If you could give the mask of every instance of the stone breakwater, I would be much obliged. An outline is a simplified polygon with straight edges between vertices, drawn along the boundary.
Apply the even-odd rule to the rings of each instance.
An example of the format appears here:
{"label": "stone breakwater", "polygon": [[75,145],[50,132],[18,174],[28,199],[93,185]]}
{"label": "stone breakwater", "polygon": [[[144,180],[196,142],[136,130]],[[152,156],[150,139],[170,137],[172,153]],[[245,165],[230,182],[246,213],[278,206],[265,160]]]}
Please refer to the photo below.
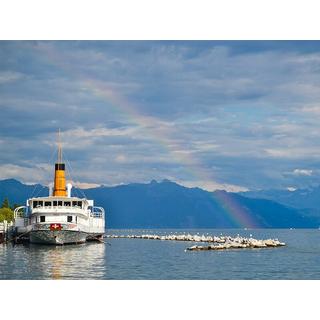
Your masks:
{"label": "stone breakwater", "polygon": [[109,238],[118,238],[139,239],[164,240],[179,241],[184,241],[205,242],[219,243],[223,243],[227,240],[232,238],[231,237],[225,236],[218,237],[214,236],[207,236],[203,235],[201,236],[197,235],[185,234],[174,234],[166,235],[146,234],[143,234],[139,235],[107,235],[104,237]]}
{"label": "stone breakwater", "polygon": [[247,238],[237,235],[237,237],[225,236],[220,236],[181,234],[160,235],[152,234],[143,234],[139,235],[106,235],[105,238],[116,238],[139,239],[145,239],[170,241],[180,241],[199,242],[203,242],[212,243],[212,245],[203,246],[197,245],[189,247],[185,250],[193,251],[212,250],[234,249],[247,248],[257,248],[276,247],[285,246],[285,243],[281,242],[277,239],[269,239],[261,240],[255,239],[251,237]]}
{"label": "stone breakwater", "polygon": [[278,241],[280,240],[274,239],[259,240],[252,238],[247,238],[237,237],[224,243],[215,245],[201,246],[197,245],[189,247],[185,250],[193,251],[210,250],[220,250],[231,249],[252,248],[257,248],[276,247],[285,246],[285,243]]}

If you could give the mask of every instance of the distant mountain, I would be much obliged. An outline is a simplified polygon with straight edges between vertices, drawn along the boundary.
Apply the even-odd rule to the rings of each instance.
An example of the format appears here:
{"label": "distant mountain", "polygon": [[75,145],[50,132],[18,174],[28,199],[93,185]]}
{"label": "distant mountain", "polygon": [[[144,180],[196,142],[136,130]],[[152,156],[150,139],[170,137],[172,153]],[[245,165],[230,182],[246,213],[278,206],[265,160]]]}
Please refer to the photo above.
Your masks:
{"label": "distant mountain", "polygon": [[9,197],[10,205],[19,204],[24,205],[27,199],[33,196],[44,196],[48,195],[48,188],[43,186],[39,184],[33,185],[29,185],[23,184],[17,180],[13,179],[7,179],[3,180],[0,180],[0,198],[1,204],[5,197]]}
{"label": "distant mountain", "polygon": [[282,204],[293,208],[302,209],[313,209],[318,211],[320,207],[320,186],[306,189],[298,189],[293,191],[285,190],[280,190],[272,189],[268,190],[254,191],[242,192],[241,195],[251,198],[259,198],[272,200]]}
{"label": "distant mountain", "polygon": [[[310,216],[306,212],[291,208],[270,200],[249,198],[239,194],[222,191],[208,192],[199,188],[187,188],[167,180],[160,182],[153,181],[147,184],[135,183],[110,187],[101,187],[83,190],[72,189],[75,196],[84,192],[88,198],[94,199],[96,204],[105,208],[107,216],[107,227],[112,228],[224,228],[251,227],[250,220],[256,227],[277,228],[299,228],[318,227],[320,223],[319,216]],[[43,196],[48,194],[48,189],[39,185],[35,186],[25,185],[16,180],[10,179],[0,181],[0,201],[7,195],[12,203],[24,203],[27,198],[31,196],[33,190],[36,189],[33,195]]]}

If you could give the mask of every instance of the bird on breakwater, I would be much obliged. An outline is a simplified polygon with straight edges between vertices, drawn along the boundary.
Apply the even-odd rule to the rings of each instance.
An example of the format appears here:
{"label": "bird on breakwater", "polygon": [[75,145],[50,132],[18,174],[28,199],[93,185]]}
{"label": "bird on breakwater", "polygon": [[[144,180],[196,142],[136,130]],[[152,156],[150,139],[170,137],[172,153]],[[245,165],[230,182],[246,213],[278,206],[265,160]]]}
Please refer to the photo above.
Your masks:
{"label": "bird on breakwater", "polygon": [[199,235],[199,233],[193,235],[189,234],[185,235],[179,234],[179,235],[170,233],[172,234],[166,235],[147,234],[135,235],[108,235],[105,237],[112,238],[127,238],[155,240],[187,241],[200,242],[205,242],[212,243],[212,245],[203,246],[195,245],[186,249],[191,251],[198,250],[218,250],[227,249],[250,248],[255,248],[276,247],[285,246],[285,243],[280,242],[278,239],[271,239],[261,240],[255,239],[251,237],[249,238],[241,237],[239,234],[234,238],[230,236],[220,236],[222,237]]}

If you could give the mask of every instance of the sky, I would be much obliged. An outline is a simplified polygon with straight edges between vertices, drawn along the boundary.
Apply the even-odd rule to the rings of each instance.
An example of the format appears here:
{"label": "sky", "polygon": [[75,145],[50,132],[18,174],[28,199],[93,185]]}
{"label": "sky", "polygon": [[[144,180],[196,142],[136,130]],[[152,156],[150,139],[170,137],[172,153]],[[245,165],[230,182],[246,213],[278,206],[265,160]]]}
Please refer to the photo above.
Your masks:
{"label": "sky", "polygon": [[57,132],[60,128],[64,155],[70,179],[79,186],[114,185],[168,179],[189,187],[199,187],[210,191],[220,189],[234,192],[263,189],[294,189],[319,185],[320,172],[320,41],[19,41],[0,41],[0,179],[14,178],[26,183],[51,183],[53,176],[53,164],[56,160]]}

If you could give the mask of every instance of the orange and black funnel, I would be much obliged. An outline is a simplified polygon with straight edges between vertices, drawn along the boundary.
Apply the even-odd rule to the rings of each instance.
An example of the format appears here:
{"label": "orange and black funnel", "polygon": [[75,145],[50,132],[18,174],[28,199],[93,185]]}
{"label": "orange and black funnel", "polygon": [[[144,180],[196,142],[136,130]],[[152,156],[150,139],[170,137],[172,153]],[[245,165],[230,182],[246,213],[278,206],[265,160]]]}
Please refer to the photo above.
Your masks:
{"label": "orange and black funnel", "polygon": [[66,185],[65,170],[65,164],[63,163],[56,163],[55,166],[55,172],[54,183],[53,196],[59,196],[66,197],[67,195]]}
{"label": "orange and black funnel", "polygon": [[65,165],[62,161],[62,149],[60,139],[60,130],[59,128],[58,137],[58,161],[55,165],[55,172],[54,183],[53,196],[59,196],[66,197],[67,195],[66,183],[65,172]]}

